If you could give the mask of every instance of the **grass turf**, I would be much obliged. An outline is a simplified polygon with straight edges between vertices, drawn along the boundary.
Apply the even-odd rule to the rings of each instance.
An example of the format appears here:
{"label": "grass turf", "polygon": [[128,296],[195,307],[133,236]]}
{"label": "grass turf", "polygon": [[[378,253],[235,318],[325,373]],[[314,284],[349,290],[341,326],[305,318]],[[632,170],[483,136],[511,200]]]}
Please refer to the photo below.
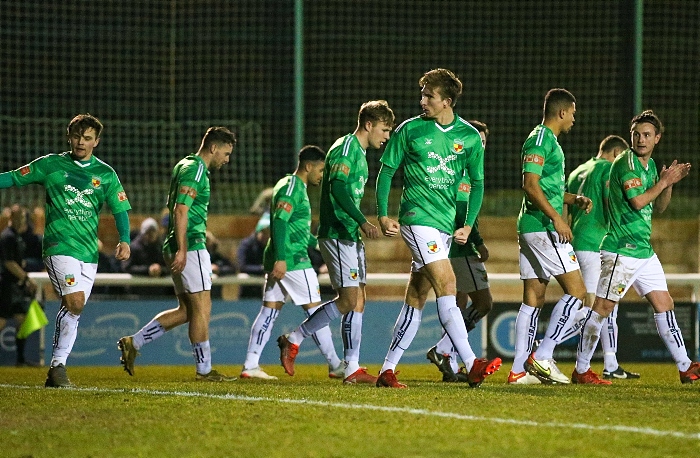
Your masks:
{"label": "grass turf", "polygon": [[[281,378],[275,381],[243,380],[227,383],[195,382],[192,366],[136,366],[136,376],[130,377],[118,367],[68,367],[68,374],[78,389],[43,389],[46,368],[0,368],[0,456],[18,456],[286,456],[331,457],[418,456],[588,456],[695,456],[700,446],[700,423],[696,412],[700,394],[698,385],[680,385],[674,364],[628,364],[629,369],[642,373],[642,379],[617,381],[610,387],[580,386],[507,386],[508,363],[477,390],[462,384],[443,384],[434,365],[401,365],[399,379],[409,385],[408,390],[380,389],[365,385],[349,386],[328,378],[326,366],[299,365],[295,377],[287,377],[280,367],[266,367],[267,372]],[[238,374],[240,367],[218,367],[223,373]],[[561,363],[564,373],[572,371],[573,363]],[[379,367],[369,366],[370,373],[376,373]]]}

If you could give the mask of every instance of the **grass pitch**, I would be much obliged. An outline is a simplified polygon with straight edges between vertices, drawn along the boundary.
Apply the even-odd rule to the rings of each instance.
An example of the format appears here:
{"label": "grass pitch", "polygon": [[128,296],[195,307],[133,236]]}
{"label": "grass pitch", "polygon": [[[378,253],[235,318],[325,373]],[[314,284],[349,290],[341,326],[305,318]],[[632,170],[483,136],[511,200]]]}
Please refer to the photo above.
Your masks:
{"label": "grass pitch", "polygon": [[[674,364],[627,364],[628,368],[643,374],[640,380],[615,381],[612,387],[578,386],[507,386],[508,363],[477,390],[462,384],[443,384],[434,365],[401,365],[399,379],[410,386],[406,390],[380,389],[369,386],[344,386],[340,381],[328,379],[326,366],[298,365],[295,377],[286,377],[281,367],[265,367],[268,373],[281,377],[277,381],[241,380],[229,383],[195,382],[192,366],[136,366],[136,376],[130,377],[118,367],[67,367],[76,389],[43,389],[46,368],[0,368],[0,457],[164,456],[327,457],[437,457],[450,456],[525,457],[696,456],[700,447],[700,423],[697,406],[700,399],[700,385],[680,385]],[[240,367],[218,367],[223,373],[238,375]],[[559,365],[566,374],[574,368],[571,362]],[[370,373],[378,372],[379,366],[369,366]]]}

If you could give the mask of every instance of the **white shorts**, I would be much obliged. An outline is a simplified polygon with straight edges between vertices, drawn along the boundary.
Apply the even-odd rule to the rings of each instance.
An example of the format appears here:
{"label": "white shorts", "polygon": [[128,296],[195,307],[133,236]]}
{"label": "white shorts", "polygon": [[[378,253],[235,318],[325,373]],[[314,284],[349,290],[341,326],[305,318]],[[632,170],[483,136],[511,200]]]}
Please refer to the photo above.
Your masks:
{"label": "white shorts", "polygon": [[600,277],[601,269],[601,255],[599,251],[575,251],[580,266],[581,272],[583,278],[587,293],[595,294]]}
{"label": "white shorts", "polygon": [[326,264],[331,282],[334,289],[349,287],[358,287],[362,284],[366,284],[366,267],[365,248],[362,241],[357,242],[353,241],[323,238],[325,239],[319,239],[319,249]]}
{"label": "white shorts", "polygon": [[570,243],[560,243],[557,232],[536,232],[532,233],[519,234],[520,257],[519,255],[520,279],[539,279],[548,280],[553,276],[557,276],[580,269],[574,250]]}
{"label": "white shorts", "polygon": [[[212,282],[212,272],[210,256],[206,249],[199,249],[201,250],[188,251],[186,264],[184,270],[179,274],[171,273],[175,291],[177,295],[184,293],[196,293],[211,290]],[[165,261],[167,265],[171,265],[175,255],[168,253],[164,253]]]}
{"label": "white shorts", "polygon": [[307,269],[288,271],[282,280],[276,280],[267,273],[263,296],[263,301],[270,302],[286,302],[288,296],[297,305],[305,305],[313,303],[317,303],[321,301],[319,284],[317,276],[312,267]]}
{"label": "white shorts", "polygon": [[435,228],[417,225],[402,225],[400,229],[402,237],[412,254],[412,261],[411,272],[417,272],[424,266],[430,263],[448,258],[452,236]]}
{"label": "white shorts", "polygon": [[449,258],[456,277],[456,281],[457,291],[462,292],[469,293],[490,288],[488,277],[484,264],[477,256],[470,256],[466,257],[461,257]]}
{"label": "white shorts", "polygon": [[86,263],[69,256],[61,255],[54,255],[43,258],[48,275],[56,292],[60,297],[80,291],[84,293],[86,303],[91,293],[97,271],[97,264]]}
{"label": "white shorts", "polygon": [[668,291],[664,271],[656,254],[647,259],[639,259],[605,251],[601,251],[602,266],[600,279],[597,286],[596,296],[617,302],[622,298],[631,286],[642,297],[653,291]]}

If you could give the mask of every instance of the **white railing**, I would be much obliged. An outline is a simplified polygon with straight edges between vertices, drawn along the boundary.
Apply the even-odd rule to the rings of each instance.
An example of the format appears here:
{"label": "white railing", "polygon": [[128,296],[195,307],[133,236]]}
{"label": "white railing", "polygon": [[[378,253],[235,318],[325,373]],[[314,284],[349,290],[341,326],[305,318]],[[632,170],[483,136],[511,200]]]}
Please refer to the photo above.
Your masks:
{"label": "white railing", "polygon": [[[171,278],[167,276],[158,278],[143,276],[134,276],[122,273],[97,273],[94,285],[131,286],[168,286],[172,284]],[[700,274],[695,273],[689,274],[676,274],[666,274],[666,279],[669,286],[686,286],[692,288],[691,300],[697,302],[700,297]],[[408,273],[367,273],[368,284],[383,286],[405,286],[409,277]],[[213,285],[262,285],[265,277],[243,274],[229,276],[213,277]],[[490,273],[488,277],[491,286],[512,286],[522,284],[518,273]],[[49,282],[48,274],[44,272],[29,273],[31,278],[41,285]],[[320,285],[330,285],[328,274],[321,274],[319,278]]]}

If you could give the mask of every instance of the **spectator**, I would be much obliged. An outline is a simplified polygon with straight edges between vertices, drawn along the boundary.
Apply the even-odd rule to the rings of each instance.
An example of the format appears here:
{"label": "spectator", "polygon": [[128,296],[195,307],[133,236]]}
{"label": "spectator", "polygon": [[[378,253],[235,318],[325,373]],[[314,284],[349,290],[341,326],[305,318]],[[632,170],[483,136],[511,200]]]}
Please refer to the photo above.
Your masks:
{"label": "spectator", "polygon": [[[24,241],[21,235],[27,231],[27,212],[25,208],[16,204],[11,207],[7,226],[0,234],[0,330],[4,327],[7,319],[14,318],[16,330],[19,330],[21,325],[24,321],[29,306],[37,290],[37,285],[28,275],[25,269],[26,263],[24,259],[26,248]],[[26,339],[20,339],[16,337],[17,366],[23,366],[27,364],[24,355],[24,350]]]}
{"label": "spectator", "polygon": [[[257,224],[254,232],[242,240],[238,248],[237,256],[240,272],[255,276],[263,276],[265,273],[263,267],[263,253],[270,237],[270,218],[269,213],[264,213],[259,220]],[[252,297],[259,298],[261,294],[262,286],[242,286],[241,289],[240,297]]]}
{"label": "spectator", "polygon": [[152,218],[147,218],[142,223],[138,234],[135,239],[131,242],[131,258],[122,262],[122,271],[133,275],[159,277],[169,274],[169,269],[165,263],[162,252],[162,241],[160,237],[158,224],[156,220]]}

